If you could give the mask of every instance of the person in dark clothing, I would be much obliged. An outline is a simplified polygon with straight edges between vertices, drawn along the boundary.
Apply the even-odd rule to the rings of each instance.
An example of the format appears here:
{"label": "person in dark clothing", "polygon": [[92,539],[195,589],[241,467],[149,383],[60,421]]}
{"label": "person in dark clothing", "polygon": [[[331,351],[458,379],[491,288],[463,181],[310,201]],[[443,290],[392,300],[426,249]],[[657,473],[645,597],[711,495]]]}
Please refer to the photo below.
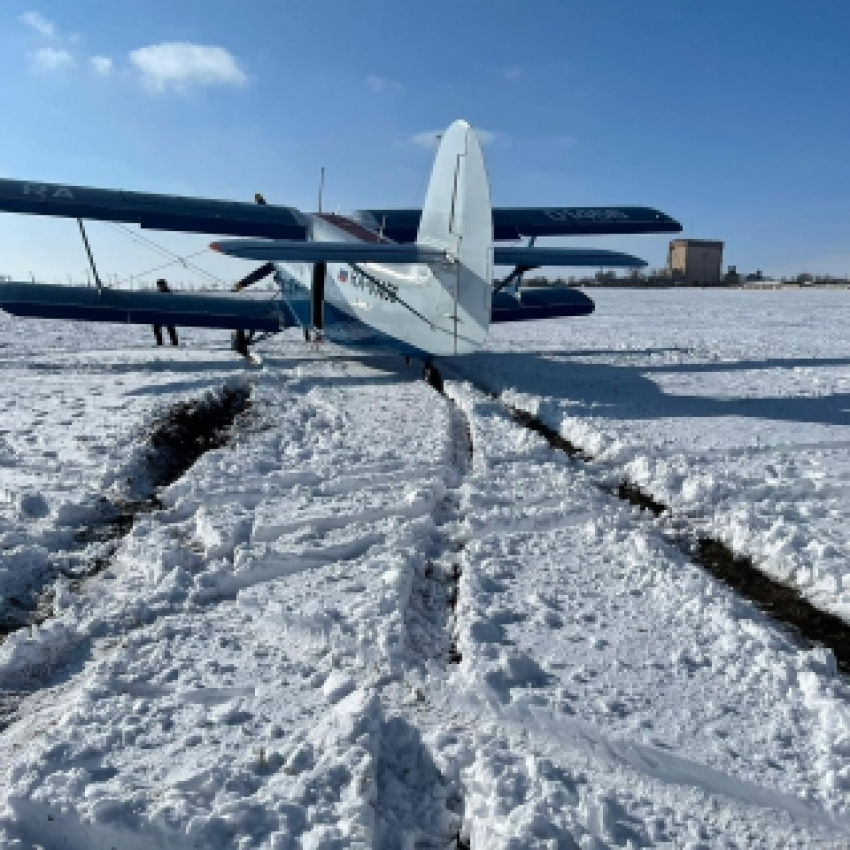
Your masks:
{"label": "person in dark clothing", "polygon": [[[178,346],[178,338],[176,328],[172,325],[167,325],[166,328],[168,332],[172,346]],[[162,325],[154,325],[153,330],[156,340],[157,345],[163,345],[162,332]],[[158,279],[156,283],[158,291],[163,292],[170,292],[166,279]]]}

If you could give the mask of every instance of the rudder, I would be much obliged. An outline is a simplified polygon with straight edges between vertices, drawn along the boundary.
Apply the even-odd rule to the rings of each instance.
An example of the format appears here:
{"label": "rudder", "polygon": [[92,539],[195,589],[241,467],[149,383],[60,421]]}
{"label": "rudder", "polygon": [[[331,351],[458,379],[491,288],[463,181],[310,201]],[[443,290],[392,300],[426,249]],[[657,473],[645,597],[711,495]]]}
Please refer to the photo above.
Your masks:
{"label": "rudder", "polygon": [[417,243],[446,250],[456,261],[452,265],[434,264],[431,269],[439,282],[448,292],[454,303],[452,320],[456,355],[474,351],[485,341],[489,327],[492,301],[493,229],[489,184],[480,143],[475,131],[466,121],[459,120],[452,123],[442,138],[436,156],[418,230]]}

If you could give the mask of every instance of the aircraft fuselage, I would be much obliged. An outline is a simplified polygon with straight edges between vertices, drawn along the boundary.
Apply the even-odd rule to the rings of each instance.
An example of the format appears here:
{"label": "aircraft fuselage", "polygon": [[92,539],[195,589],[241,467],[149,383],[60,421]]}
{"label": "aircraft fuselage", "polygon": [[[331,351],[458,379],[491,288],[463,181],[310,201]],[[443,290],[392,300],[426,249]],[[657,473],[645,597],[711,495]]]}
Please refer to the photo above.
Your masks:
{"label": "aircraft fuselage", "polygon": [[[428,264],[390,265],[376,264],[277,262],[275,277],[283,297],[298,322],[304,327],[320,330],[325,338],[342,345],[368,349],[381,348],[427,360],[432,357],[467,353],[476,350],[483,340],[481,333],[465,334],[466,326],[475,327],[462,303],[458,303],[456,263],[447,262],[436,268]],[[314,241],[388,242],[360,224],[338,215],[314,214],[310,217],[311,237]],[[323,297],[316,298],[317,287],[323,288]]]}

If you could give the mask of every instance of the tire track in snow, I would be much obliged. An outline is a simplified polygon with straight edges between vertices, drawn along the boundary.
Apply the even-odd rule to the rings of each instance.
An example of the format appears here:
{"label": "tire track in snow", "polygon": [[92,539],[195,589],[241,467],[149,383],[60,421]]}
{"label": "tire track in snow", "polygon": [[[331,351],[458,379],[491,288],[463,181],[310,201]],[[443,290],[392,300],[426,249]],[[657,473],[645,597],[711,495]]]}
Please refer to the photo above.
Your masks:
{"label": "tire track in snow", "polygon": [[81,571],[63,570],[63,576],[71,580],[71,589],[77,589],[82,581],[98,574],[109,566],[119,542],[131,532],[137,517],[163,508],[156,492],[176,482],[208,451],[225,446],[230,439],[236,419],[248,410],[250,403],[250,388],[246,385],[226,385],[219,390],[199,398],[178,403],[153,422],[146,439],[145,455],[141,472],[128,478],[127,484],[142,491],[135,498],[110,500],[102,496],[99,515],[75,533],[75,542],[84,546],[93,543],[108,544],[107,554],[96,555]]}
{"label": "tire track in snow", "polygon": [[461,566],[459,557],[466,543],[462,528],[462,486],[470,468],[473,449],[469,424],[464,413],[449,399],[444,397],[448,408],[450,423],[449,436],[452,466],[450,484],[436,509],[434,519],[437,530],[435,549],[422,564],[417,565],[406,613],[406,632],[409,646],[415,658],[428,664],[437,664],[438,669],[444,669],[446,664],[458,663],[461,659],[457,649],[454,633],[454,613],[456,608]]}
{"label": "tire track in snow", "polygon": [[[670,522],[661,530],[664,537],[687,555],[694,563],[731,588],[742,597],[756,606],[775,622],[789,629],[808,647],[821,646],[833,652],[838,670],[850,674],[850,625],[838,617],[818,608],[806,599],[797,589],[773,579],[759,569],[754,560],[749,555],[737,553],[723,541],[700,533],[674,514],[669,506],[660,502],[632,482],[625,479],[615,489],[601,488],[656,518],[666,517]],[[474,382],[469,381],[477,390],[499,402],[519,425],[544,437],[552,448],[563,452],[573,459],[589,462],[595,459],[531,413],[508,404],[499,395]]]}
{"label": "tire track in snow", "polygon": [[[225,446],[231,438],[233,427],[238,417],[249,409],[251,391],[247,384],[225,386],[200,398],[178,403],[152,423],[146,438],[141,465],[137,473],[127,478],[127,484],[135,490],[133,499],[111,499],[101,496],[90,519],[78,528],[74,535],[75,548],[53,556],[53,568],[46,572],[41,583],[33,587],[26,600],[12,598],[13,610],[0,612],[0,642],[17,631],[44,623],[56,614],[60,596],[67,592],[78,593],[86,582],[110,567],[121,540],[131,532],[137,517],[162,508],[156,492],[180,479],[207,451]],[[40,687],[39,677],[35,677],[23,688],[0,687],[0,731],[13,722],[17,708],[24,699]]]}
{"label": "tire track in snow", "polygon": [[450,668],[461,661],[456,634],[456,615],[461,569],[461,554],[466,544],[463,522],[463,485],[471,469],[473,449],[470,425],[465,414],[453,400],[440,393],[449,415],[448,436],[450,459],[446,490],[436,507],[433,516],[436,532],[433,547],[415,567],[405,614],[405,637],[413,670],[405,686],[410,707],[384,721],[378,769],[378,791],[376,808],[379,818],[378,847],[412,846],[424,848],[469,847],[462,836],[464,803],[457,779],[440,770],[422,728],[440,724],[440,718],[432,712],[438,700],[433,690],[446,687]]}

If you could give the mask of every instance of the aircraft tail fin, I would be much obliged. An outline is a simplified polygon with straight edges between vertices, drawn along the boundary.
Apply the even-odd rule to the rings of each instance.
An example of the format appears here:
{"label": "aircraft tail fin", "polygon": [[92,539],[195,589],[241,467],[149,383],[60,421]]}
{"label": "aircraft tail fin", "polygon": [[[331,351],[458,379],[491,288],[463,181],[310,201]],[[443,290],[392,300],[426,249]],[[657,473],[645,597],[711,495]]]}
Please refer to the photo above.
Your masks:
{"label": "aircraft tail fin", "polygon": [[453,312],[448,317],[454,326],[455,354],[475,350],[486,339],[491,313],[493,269],[493,230],[489,183],[479,140],[474,130],[467,122],[460,120],[452,123],[443,136],[436,155],[421,217],[416,241],[418,245],[445,250],[456,263],[431,263],[434,274],[453,302]]}

